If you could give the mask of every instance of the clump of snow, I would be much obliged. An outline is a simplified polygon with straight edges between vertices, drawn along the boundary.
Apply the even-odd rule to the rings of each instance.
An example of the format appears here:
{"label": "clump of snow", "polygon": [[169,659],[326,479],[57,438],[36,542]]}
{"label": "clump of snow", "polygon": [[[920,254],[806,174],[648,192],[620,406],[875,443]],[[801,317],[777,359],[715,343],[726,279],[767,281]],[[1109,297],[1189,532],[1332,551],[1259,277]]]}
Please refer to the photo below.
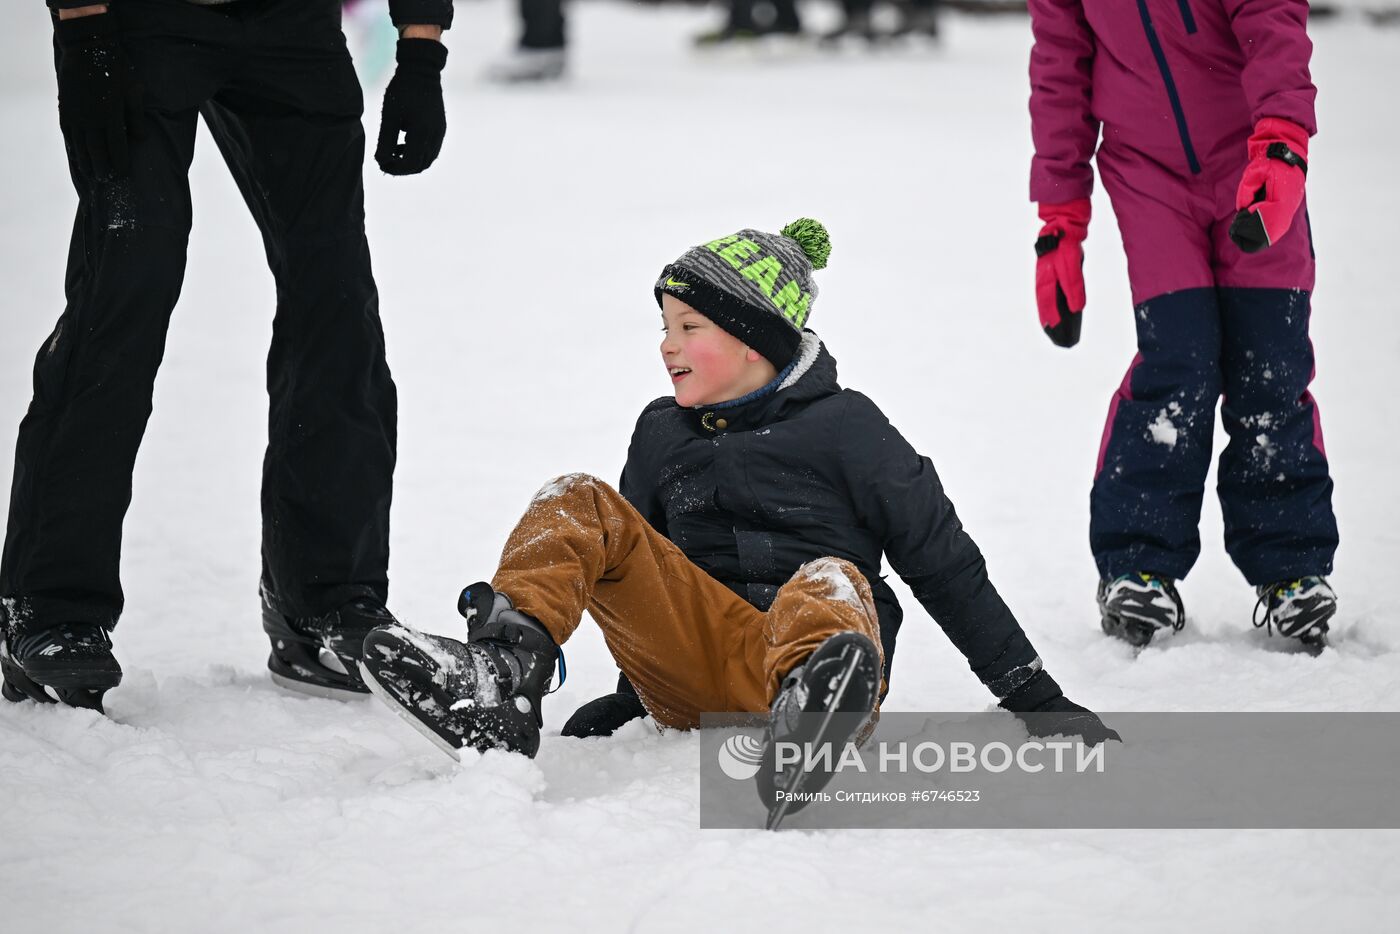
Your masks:
{"label": "clump of snow", "polygon": [[593,478],[584,473],[570,473],[556,478],[548,482],[538,490],[532,499],[532,503],[539,503],[562,495],[571,490],[576,484],[591,482]]}
{"label": "clump of snow", "polygon": [[1254,456],[1263,461],[1264,469],[1269,469],[1277,452],[1277,448],[1267,433],[1260,433],[1255,439]]}
{"label": "clump of snow", "polygon": [[856,587],[839,562],[828,558],[821,558],[803,565],[797,572],[798,577],[827,584],[829,598],[863,610],[864,605]]}
{"label": "clump of snow", "polygon": [[1178,429],[1172,421],[1166,409],[1162,409],[1155,420],[1148,427],[1149,433],[1153,441],[1169,448],[1174,448],[1178,439]]}

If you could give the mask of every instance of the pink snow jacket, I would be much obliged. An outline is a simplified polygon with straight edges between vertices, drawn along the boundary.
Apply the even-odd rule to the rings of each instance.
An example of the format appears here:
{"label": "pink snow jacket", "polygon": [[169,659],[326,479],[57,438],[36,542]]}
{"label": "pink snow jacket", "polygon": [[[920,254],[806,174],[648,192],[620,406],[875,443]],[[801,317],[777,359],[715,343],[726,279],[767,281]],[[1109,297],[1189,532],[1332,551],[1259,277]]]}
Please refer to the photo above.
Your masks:
{"label": "pink snow jacket", "polygon": [[1035,149],[1030,182],[1030,200],[1055,204],[1089,196],[1094,182],[1090,164],[1102,126],[1098,161],[1115,160],[1126,166],[1152,164],[1166,171],[1153,172],[1146,194],[1166,201],[1178,197],[1173,183],[1196,176],[1237,178],[1245,164],[1245,141],[1255,122],[1265,116],[1286,118],[1315,134],[1314,100],[1316,93],[1307,68],[1312,46],[1306,32],[1308,0],[1029,0],[1035,42],[1030,61],[1032,131]]}

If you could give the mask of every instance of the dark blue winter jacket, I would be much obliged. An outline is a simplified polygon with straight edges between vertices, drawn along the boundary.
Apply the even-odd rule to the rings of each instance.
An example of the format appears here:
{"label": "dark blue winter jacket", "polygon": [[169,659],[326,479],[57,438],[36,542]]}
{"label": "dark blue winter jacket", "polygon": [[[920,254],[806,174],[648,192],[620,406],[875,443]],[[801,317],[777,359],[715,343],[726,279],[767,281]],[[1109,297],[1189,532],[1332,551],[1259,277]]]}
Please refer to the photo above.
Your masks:
{"label": "dark blue winter jacket", "polygon": [[797,364],[776,391],[739,405],[688,410],[667,396],[648,405],[636,424],[619,491],[656,529],[675,543],[693,562],[761,610],[767,610],[779,588],[804,563],[826,555],[850,560],[870,581],[878,612],[888,676],[903,613],[890,586],[880,577],[882,555],[967,659],[973,672],[1001,699],[1041,669],[1038,656],[1019,624],[989,581],[982,553],[963,528],[929,458],[919,455],[868,397],[838,385],[835,360],[811,331],[805,333]]}

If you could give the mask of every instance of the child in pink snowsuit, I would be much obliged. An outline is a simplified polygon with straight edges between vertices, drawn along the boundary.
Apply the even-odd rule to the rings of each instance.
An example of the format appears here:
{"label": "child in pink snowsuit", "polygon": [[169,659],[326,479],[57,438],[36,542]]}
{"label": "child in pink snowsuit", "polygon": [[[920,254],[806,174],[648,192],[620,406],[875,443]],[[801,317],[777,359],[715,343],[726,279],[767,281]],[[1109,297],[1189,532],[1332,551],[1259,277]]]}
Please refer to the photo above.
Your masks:
{"label": "child in pink snowsuit", "polygon": [[1081,243],[1088,230],[1094,157],[1117,218],[1128,262],[1138,340],[1137,353],[1110,404],[1091,497],[1091,546],[1100,572],[1099,601],[1105,631],[1142,646],[1160,629],[1180,629],[1185,613],[1173,582],[1186,575],[1200,552],[1198,525],[1218,399],[1230,441],[1220,458],[1218,483],[1228,553],[1259,594],[1260,624],[1320,651],[1336,599],[1327,581],[1338,539],[1318,412],[1308,388],[1315,368],[1308,327],[1315,258],[1304,196],[1308,139],[1316,131],[1306,0],[1029,0],[1035,42],[1030,62],[1033,159],[1029,193],[1045,223],[1037,244],[1037,299],[1042,325],[1057,345],[1075,344],[1085,302]]}

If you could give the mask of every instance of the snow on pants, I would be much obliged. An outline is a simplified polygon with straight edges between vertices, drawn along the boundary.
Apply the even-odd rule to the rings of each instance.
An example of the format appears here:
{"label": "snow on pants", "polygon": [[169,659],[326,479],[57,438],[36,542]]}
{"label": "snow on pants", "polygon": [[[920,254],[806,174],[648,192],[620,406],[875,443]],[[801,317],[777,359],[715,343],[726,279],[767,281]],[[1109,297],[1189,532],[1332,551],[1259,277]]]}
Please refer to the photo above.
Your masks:
{"label": "snow on pants", "polygon": [[509,596],[517,608],[539,620],[561,646],[577,628],[586,609],[598,624],[612,655],[658,723],[675,728],[694,728],[703,712],[767,712],[784,676],[830,636],[843,631],[858,631],[880,647],[878,619],[868,583],[852,563],[827,557],[804,564],[779,590],[769,610],[762,613],[690,561],[678,547],[652,527],[618,492],[597,478],[570,474],[551,483],[535,498],[506,543],[492,587]]}
{"label": "snow on pants", "polygon": [[[359,595],[387,596],[389,513],[396,430],[396,393],[388,368],[364,228],[362,96],[339,24],[340,0],[247,0],[224,7],[205,7],[178,0],[126,0],[112,7],[144,96],[129,178],[104,182],[86,176],[69,160],[79,202],[66,275],[67,307],[35,360],[33,400],[19,431],[0,590],[29,616],[115,624],[124,602],[118,574],[123,519],[130,500],[133,465],[151,409],[154,380],[163,356],[167,327],[181,287],[192,216],[187,175],[201,112],[261,231],[278,298],[266,376],[271,409],[262,488],[264,589],[286,613],[317,615]],[[189,428],[217,432],[217,424]]]}
{"label": "snow on pants", "polygon": [[1122,231],[1134,296],[1138,351],[1110,405],[1091,496],[1091,546],[1103,578],[1145,569],[1175,579],[1186,576],[1201,551],[1198,524],[1211,452],[1217,400],[1229,441],[1219,460],[1218,483],[1228,553],[1252,585],[1331,571],[1338,536],[1331,504],[1332,489],[1317,406],[1307,388],[1314,375],[1313,349],[1308,333],[1314,264],[1307,209],[1301,207],[1288,232],[1260,254],[1244,254],[1227,237],[1242,158],[1188,180],[1172,177],[1159,165],[1111,151],[1099,153],[1099,167]]}

